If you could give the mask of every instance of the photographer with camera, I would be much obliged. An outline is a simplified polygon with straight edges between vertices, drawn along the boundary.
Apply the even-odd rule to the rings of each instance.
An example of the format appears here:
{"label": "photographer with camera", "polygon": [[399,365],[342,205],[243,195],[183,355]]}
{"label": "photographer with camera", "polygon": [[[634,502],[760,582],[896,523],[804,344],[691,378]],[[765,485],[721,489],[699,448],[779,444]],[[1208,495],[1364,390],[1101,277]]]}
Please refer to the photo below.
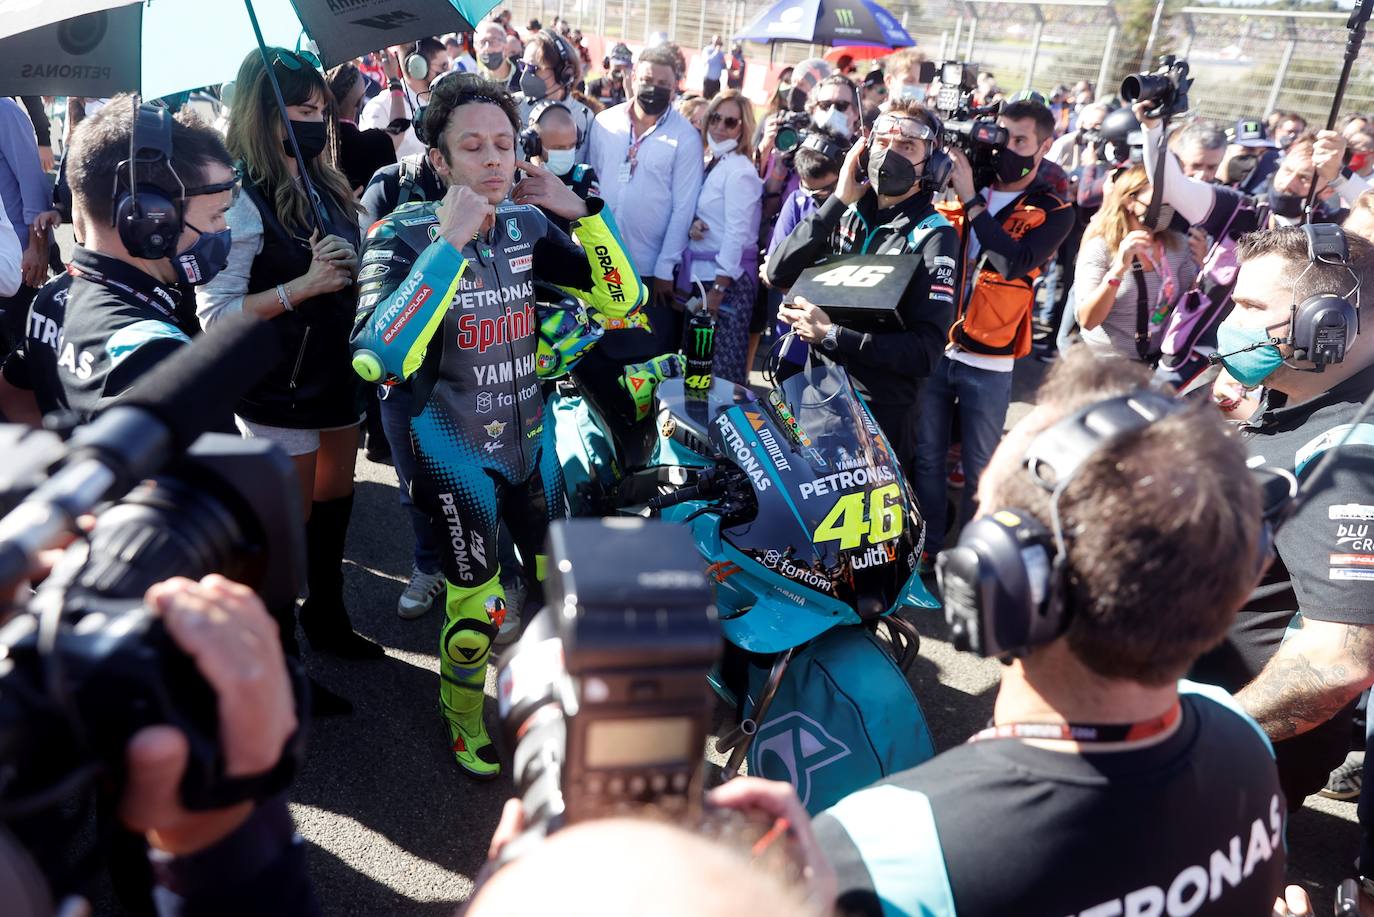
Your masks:
{"label": "photographer with camera", "polygon": [[815,819],[814,830],[838,877],[837,913],[853,915],[910,914],[1124,914],[1267,915],[1283,889],[1285,812],[1269,742],[1229,695],[1215,688],[1179,681],[1196,658],[1222,638],[1262,567],[1260,493],[1241,446],[1210,411],[1185,405],[1152,388],[1146,368],[1076,348],[1055,365],[1034,399],[1037,406],[1006,435],[982,476],[979,515],[938,561],[941,586],[956,644],[1006,660],[990,725],[965,743],[845,798]]}
{"label": "photographer with camera", "polygon": [[[40,295],[29,317],[25,355],[28,379],[43,410],[66,409],[85,420],[116,401],[143,374],[188,343],[199,328],[189,287],[210,282],[226,265],[230,242],[226,213],[239,190],[232,159],[218,134],[189,115],[173,116],[165,109],[141,105],[128,95],[114,98],[74,132],[66,158],[68,178],[84,230],[83,244],[74,249],[68,279],[53,281],[54,296]],[[232,418],[224,417],[220,426],[232,431]]]}
{"label": "photographer with camera", "polygon": [[[919,102],[897,99],[875,124],[871,136],[856,143],[845,156],[834,193],[799,224],[769,257],[766,269],[769,285],[789,289],[805,269],[833,255],[868,254],[912,256],[921,266],[905,289],[899,307],[904,330],[881,333],[857,331],[834,322],[822,309],[800,296],[778,314],[803,340],[849,370],[904,467],[909,468],[913,450],[916,402],[921,381],[932,371],[953,312],[957,238],[932,201],[948,161],[941,145],[938,119]],[[867,160],[866,175],[860,165]]]}
{"label": "photographer with camera", "polygon": [[1061,166],[1071,176],[1088,161],[1096,162],[1100,156],[1102,142],[1100,132],[1103,121],[1110,111],[1105,103],[1094,103],[1085,107],[1079,114],[1077,128],[1058,137],[1051,146],[1047,158]]}
{"label": "photographer with camera", "polygon": [[1030,353],[1034,281],[1073,229],[1075,215],[1072,205],[1054,194],[1038,173],[1053,140],[1053,118],[1046,105],[1026,99],[1005,105],[995,121],[1007,137],[996,153],[995,173],[976,176],[964,150],[952,150],[951,186],[959,201],[940,207],[960,235],[958,307],[945,349],[921,393],[914,482],[927,527],[927,550],[937,551],[946,533],[946,462],[956,409],[962,432],[962,462],[966,480],[961,513],[963,522],[972,516],[979,477],[1002,435],[1009,403],[1014,360]]}

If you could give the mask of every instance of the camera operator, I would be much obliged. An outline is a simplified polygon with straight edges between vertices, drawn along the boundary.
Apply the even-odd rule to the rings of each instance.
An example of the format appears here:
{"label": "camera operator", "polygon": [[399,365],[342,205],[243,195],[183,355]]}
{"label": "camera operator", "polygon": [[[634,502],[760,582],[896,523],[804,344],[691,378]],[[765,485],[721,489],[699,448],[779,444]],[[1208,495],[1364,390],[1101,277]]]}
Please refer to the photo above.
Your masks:
{"label": "camera operator", "polygon": [[1184,175],[1195,180],[1211,183],[1215,181],[1220,167],[1226,155],[1228,143],[1225,133],[1209,122],[1201,120],[1192,120],[1170,138],[1170,148],[1178,159]]}
{"label": "camera operator", "polygon": [[634,65],[633,54],[624,43],[616,43],[603,60],[603,74],[588,84],[587,94],[598,101],[605,109],[623,103],[627,97],[627,91]]}
{"label": "camera operator", "polygon": [[[76,207],[83,216],[84,241],[74,249],[68,280],[53,281],[53,299],[41,294],[31,312],[24,360],[38,403],[45,409],[68,409],[84,420],[115,401],[142,375],[188,342],[199,329],[188,286],[208,283],[225,267],[230,244],[226,214],[238,190],[233,162],[219,134],[185,113],[174,118],[164,109],[135,105],[132,95],[114,98],[75,131],[65,160]],[[131,195],[129,159],[131,142],[141,147],[134,170],[139,192]],[[160,219],[150,212],[161,196],[172,206]],[[148,237],[149,221],[160,223],[158,239]],[[144,217],[130,221],[136,207],[143,207]],[[232,419],[225,417],[221,426],[232,431]],[[167,144],[166,155],[155,150]]]}
{"label": "camera operator", "polygon": [[1052,142],[1053,118],[1046,106],[1026,99],[1003,106],[996,123],[1008,132],[1006,146],[997,153],[997,174],[985,188],[976,188],[972,168],[962,151],[950,151],[954,164],[950,183],[960,203],[943,209],[961,235],[962,283],[955,323],[949,330],[949,343],[921,393],[915,472],[917,497],[926,518],[928,550],[937,551],[946,533],[946,460],[956,408],[962,431],[962,459],[966,482],[961,519],[971,518],[979,476],[1001,436],[1010,400],[1013,360],[1030,352],[1034,281],[1043,265],[1053,257],[1074,226],[1075,214],[1071,204],[1052,193],[1038,173]]}
{"label": "camera operator", "polygon": [[1105,103],[1094,103],[1085,107],[1079,114],[1077,128],[1064,134],[1054,141],[1046,158],[1058,164],[1072,176],[1089,158],[1095,163],[1100,153],[1101,139],[1099,134],[1103,121],[1110,111]]}
{"label": "camera operator", "polygon": [[[1150,388],[1149,370],[1114,358],[1098,359],[1077,347],[1056,364],[1035,398],[1037,407],[1006,435],[982,476],[979,526],[1041,530],[1041,549],[1017,540],[1007,551],[1055,551],[1056,529],[1065,568],[1046,588],[1063,590],[1064,624],[1017,653],[1003,671],[990,727],[926,763],[852,794],[815,818],[816,837],[837,871],[839,914],[885,914],[1165,914],[1266,915],[1283,890],[1285,813],[1269,743],[1225,691],[1178,681],[1197,657],[1223,637],[1260,568],[1260,498],[1243,449],[1206,410],[1182,408],[1140,428],[1111,424],[1102,402]],[[1101,440],[1070,475],[1048,483],[1027,468],[1027,454],[1054,449],[1055,425],[1079,411],[1103,411],[1078,419]],[[1024,633],[1048,601],[1039,592],[983,612],[983,631]],[[998,578],[994,590],[1031,588]]]}
{"label": "camera operator", "polygon": [[[856,254],[911,255],[922,264],[904,292],[899,308],[904,320],[904,331],[864,334],[833,322],[823,310],[801,297],[779,311],[779,318],[828,358],[844,365],[851,373],[904,466],[909,468],[914,444],[914,414],[920,383],[933,369],[945,331],[953,317],[957,238],[932,203],[934,189],[923,179],[932,157],[941,150],[937,119],[919,102],[897,99],[877,121],[870,139],[857,142],[845,157],[834,194],[805,218],[767,259],[767,279],[771,286],[788,289],[805,269],[831,255]],[[861,174],[860,162],[868,152],[868,175]]]}
{"label": "camera operator", "polygon": [[[1374,682],[1374,590],[1369,589],[1367,562],[1374,551],[1365,517],[1374,499],[1374,425],[1362,424],[1337,452],[1333,467],[1304,505],[1283,527],[1276,542],[1278,560],[1243,610],[1226,643],[1199,663],[1195,677],[1237,690],[1237,698],[1274,740],[1280,775],[1291,808],[1300,806],[1305,796],[1322,788],[1330,771],[1343,760],[1349,745],[1351,714],[1359,693]],[[1264,386],[1264,398],[1255,414],[1240,427],[1252,454],[1302,476],[1346,432],[1350,419],[1374,382],[1374,333],[1351,322],[1344,359],[1315,374],[1313,362],[1295,356],[1289,339],[1296,306],[1317,292],[1358,299],[1362,288],[1374,288],[1374,245],[1345,232],[1350,264],[1309,261],[1306,232],[1295,227],[1247,235],[1239,247],[1240,267],[1233,294],[1235,308],[1218,329],[1221,363],[1242,386]]]}

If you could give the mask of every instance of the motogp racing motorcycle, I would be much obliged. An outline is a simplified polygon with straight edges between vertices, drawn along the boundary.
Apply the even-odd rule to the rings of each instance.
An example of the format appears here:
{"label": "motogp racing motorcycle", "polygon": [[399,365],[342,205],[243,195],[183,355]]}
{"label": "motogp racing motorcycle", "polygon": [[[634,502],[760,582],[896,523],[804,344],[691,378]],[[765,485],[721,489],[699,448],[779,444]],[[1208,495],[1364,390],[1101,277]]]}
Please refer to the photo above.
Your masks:
{"label": "motogp racing motorcycle", "polygon": [[[648,514],[689,527],[715,586],[717,609],[728,644],[725,660],[711,678],[714,690],[735,709],[734,723],[717,742],[717,751],[728,756],[723,778],[732,779],[747,759],[750,774],[792,782],[808,812],[817,813],[862,786],[934,756],[927,722],[904,674],[919,648],[916,630],[892,613],[902,607],[939,608],[915,572],[924,537],[923,522],[890,446],[843,368],[817,361],[775,381],[765,396],[709,375],[709,355],[689,351],[685,374],[680,356],[659,357],[659,374],[648,382],[628,372],[612,386],[577,367],[557,387],[548,404],[574,515]],[[651,398],[638,391],[640,410],[626,410],[636,380],[654,387]],[[692,357],[704,358],[708,374],[694,373]],[[711,335],[689,325],[689,336]]]}

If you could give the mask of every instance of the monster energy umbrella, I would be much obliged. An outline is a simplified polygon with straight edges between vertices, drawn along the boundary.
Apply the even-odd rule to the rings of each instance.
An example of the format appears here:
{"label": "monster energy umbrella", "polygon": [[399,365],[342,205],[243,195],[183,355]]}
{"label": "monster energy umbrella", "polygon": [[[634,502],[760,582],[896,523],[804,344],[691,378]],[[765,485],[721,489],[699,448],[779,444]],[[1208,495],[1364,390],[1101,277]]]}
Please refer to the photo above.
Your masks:
{"label": "monster energy umbrella", "polygon": [[778,0],[733,38],[763,43],[798,42],[825,45],[862,45],[892,48],[913,46],[915,42],[896,18],[883,7],[871,0]]}

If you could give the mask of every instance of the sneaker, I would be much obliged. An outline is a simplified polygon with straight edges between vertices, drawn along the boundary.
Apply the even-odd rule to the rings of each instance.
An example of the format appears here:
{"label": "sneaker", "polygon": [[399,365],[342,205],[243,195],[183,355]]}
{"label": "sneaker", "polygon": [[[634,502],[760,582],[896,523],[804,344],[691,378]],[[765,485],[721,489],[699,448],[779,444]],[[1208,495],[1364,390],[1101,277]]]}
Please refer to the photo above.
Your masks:
{"label": "sneaker", "polygon": [[497,635],[494,640],[494,645],[498,647],[504,647],[510,644],[520,635],[522,624],[521,613],[526,593],[523,584],[511,583],[506,586],[506,611],[504,617],[499,626]]}
{"label": "sneaker", "polygon": [[1331,799],[1346,800],[1356,799],[1360,795],[1362,787],[1362,775],[1364,754],[1360,752],[1351,752],[1344,763],[1331,772],[1325,786],[1318,791],[1320,795]]}
{"label": "sneaker", "polygon": [[424,573],[415,568],[407,586],[399,598],[397,611],[400,618],[410,620],[418,618],[427,613],[437,597],[445,591],[445,581],[442,573]]}

